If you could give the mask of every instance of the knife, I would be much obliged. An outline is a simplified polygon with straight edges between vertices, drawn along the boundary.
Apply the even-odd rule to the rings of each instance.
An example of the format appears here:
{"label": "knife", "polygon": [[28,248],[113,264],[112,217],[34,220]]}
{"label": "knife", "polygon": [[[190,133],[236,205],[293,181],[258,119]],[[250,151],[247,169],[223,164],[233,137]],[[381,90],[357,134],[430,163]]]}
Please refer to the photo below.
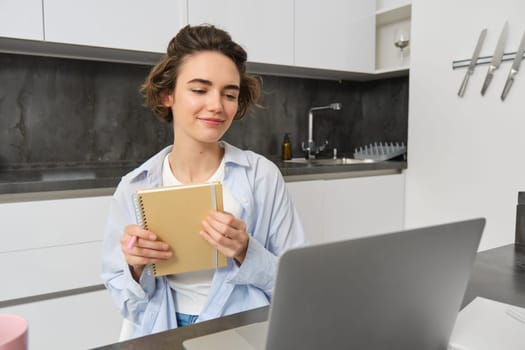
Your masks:
{"label": "knife", "polygon": [[513,62],[513,64],[509,72],[503,91],[501,96],[501,100],[504,101],[510,89],[519,70],[521,62],[522,62],[523,56],[525,49],[525,31],[522,36],[520,44]]}
{"label": "knife", "polygon": [[462,83],[458,92],[458,97],[463,97],[469,78],[473,73],[482,45],[486,36],[487,30],[486,28],[481,31],[475,49],[472,56],[471,61],[464,78]]}
{"label": "knife", "polygon": [[501,62],[504,52],[506,38],[507,34],[508,22],[505,22],[504,26],[499,38],[491,61],[488,70],[481,92],[481,95],[484,95],[491,81],[493,76],[493,72],[498,68]]}

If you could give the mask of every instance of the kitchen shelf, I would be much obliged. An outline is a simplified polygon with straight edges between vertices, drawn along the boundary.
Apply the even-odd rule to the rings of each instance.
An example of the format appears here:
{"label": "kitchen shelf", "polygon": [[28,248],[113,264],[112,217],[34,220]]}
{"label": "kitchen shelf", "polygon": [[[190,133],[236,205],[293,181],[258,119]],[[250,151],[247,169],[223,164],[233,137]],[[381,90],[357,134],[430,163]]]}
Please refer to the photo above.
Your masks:
{"label": "kitchen shelf", "polygon": [[374,73],[379,78],[387,78],[401,76],[405,76],[409,74],[409,67],[408,65],[404,65],[399,67],[393,68],[388,68],[376,69]]}
{"label": "kitchen shelf", "polygon": [[392,23],[401,21],[402,20],[407,19],[411,17],[411,4],[407,4],[399,7],[394,7],[380,10],[376,12],[376,26],[379,26]]}
{"label": "kitchen shelf", "polygon": [[389,7],[376,11],[376,45],[375,72],[380,74],[400,72],[406,74],[409,68],[410,56],[410,45],[405,49],[402,64],[400,61],[400,50],[393,45],[395,29],[402,28],[410,34],[411,24],[411,15],[412,5],[409,3],[404,3],[398,6]]}

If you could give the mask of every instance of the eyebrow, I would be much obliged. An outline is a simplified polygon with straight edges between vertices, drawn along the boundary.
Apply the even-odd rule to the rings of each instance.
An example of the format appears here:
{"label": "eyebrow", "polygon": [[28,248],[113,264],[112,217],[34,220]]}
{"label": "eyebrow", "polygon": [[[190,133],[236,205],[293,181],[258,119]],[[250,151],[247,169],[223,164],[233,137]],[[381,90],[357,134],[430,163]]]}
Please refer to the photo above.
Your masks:
{"label": "eyebrow", "polygon": [[[213,85],[211,81],[204,79],[196,78],[187,82],[188,84],[191,83],[199,83],[204,84],[209,86]],[[224,89],[231,90],[240,90],[240,88],[239,86],[234,84],[230,84],[225,86]]]}

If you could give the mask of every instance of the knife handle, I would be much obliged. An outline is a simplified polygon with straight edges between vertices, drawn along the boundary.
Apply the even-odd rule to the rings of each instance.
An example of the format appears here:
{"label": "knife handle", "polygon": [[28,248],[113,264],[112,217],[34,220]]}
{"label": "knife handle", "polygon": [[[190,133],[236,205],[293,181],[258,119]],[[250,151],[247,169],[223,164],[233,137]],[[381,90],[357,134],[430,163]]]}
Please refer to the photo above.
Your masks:
{"label": "knife handle", "polygon": [[458,92],[458,96],[462,98],[466,89],[469,78],[471,74],[471,73],[468,69],[465,75],[459,90]]}
{"label": "knife handle", "polygon": [[484,83],[481,90],[481,95],[484,95],[492,79],[494,70],[497,68],[491,65],[490,65],[488,69],[487,75],[486,75]]}
{"label": "knife handle", "polygon": [[511,68],[507,79],[505,83],[503,91],[502,90],[501,100],[504,101],[514,81],[514,77],[516,76],[517,72],[516,70]]}

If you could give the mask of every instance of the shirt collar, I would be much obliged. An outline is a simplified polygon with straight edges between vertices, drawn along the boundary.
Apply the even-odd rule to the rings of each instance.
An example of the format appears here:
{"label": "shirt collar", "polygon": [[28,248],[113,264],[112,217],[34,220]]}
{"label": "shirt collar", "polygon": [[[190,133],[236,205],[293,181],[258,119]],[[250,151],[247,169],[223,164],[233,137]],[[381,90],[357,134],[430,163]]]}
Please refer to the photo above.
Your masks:
{"label": "shirt collar", "polygon": [[224,147],[225,151],[224,158],[225,164],[232,163],[245,167],[249,167],[250,164],[247,157],[246,153],[240,149],[224,141],[220,141],[221,145]]}
{"label": "shirt collar", "polygon": [[[128,174],[131,182],[139,181],[148,178],[148,182],[153,186],[161,184],[162,176],[162,167],[164,159],[169,152],[171,152],[173,145],[171,145],[166,147],[149,159],[139,167]],[[229,164],[235,164],[244,167],[249,167],[249,162],[247,156],[244,151],[224,141],[220,141],[221,145],[225,150],[224,158],[225,166]]]}

